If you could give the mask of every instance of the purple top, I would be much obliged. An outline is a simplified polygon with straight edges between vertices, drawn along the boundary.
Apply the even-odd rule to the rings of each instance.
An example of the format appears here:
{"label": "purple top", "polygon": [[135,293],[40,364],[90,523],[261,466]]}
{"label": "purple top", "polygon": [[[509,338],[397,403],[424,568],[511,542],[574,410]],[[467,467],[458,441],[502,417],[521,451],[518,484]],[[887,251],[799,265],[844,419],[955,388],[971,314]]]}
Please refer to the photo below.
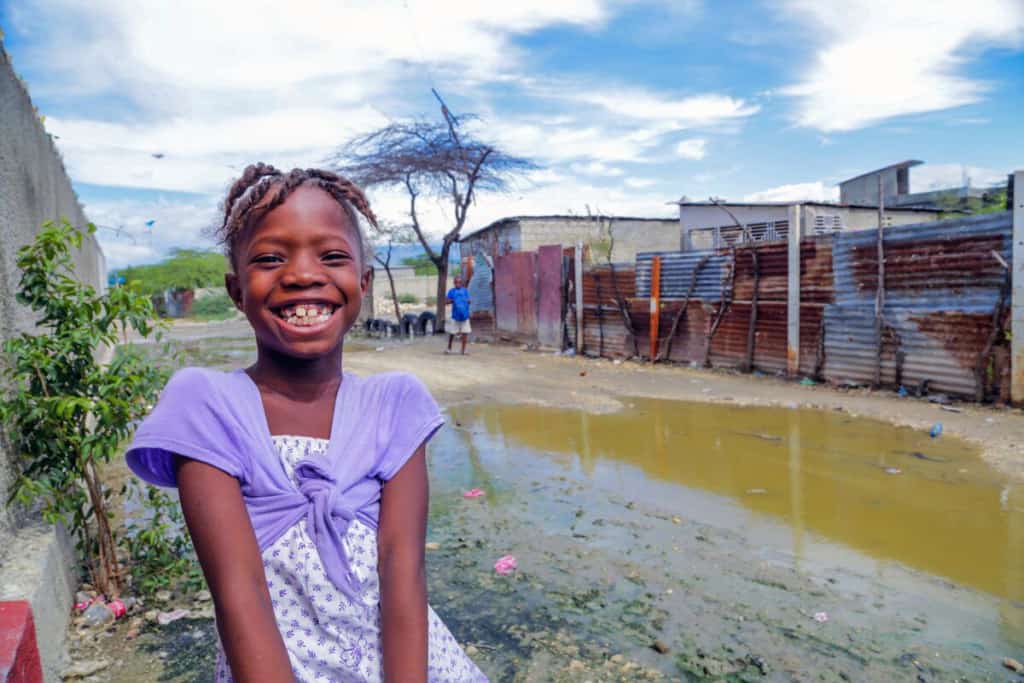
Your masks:
{"label": "purple top", "polygon": [[382,483],[394,477],[421,444],[428,440],[444,422],[437,405],[420,380],[406,373],[389,373],[360,378],[345,372],[335,402],[329,446],[324,456],[301,461],[295,468],[298,490],[286,474],[271,438],[258,387],[242,369],[227,373],[197,368],[184,368],[173,375],[152,412],[141,424],[127,453],[127,465],[141,478],[158,486],[176,487],[173,456],[180,455],[209,464],[238,479],[261,552],[303,518],[322,560],[327,575],[338,588],[353,597],[360,587],[350,568],[342,542],[350,521],[356,518],[376,529],[378,523]]}

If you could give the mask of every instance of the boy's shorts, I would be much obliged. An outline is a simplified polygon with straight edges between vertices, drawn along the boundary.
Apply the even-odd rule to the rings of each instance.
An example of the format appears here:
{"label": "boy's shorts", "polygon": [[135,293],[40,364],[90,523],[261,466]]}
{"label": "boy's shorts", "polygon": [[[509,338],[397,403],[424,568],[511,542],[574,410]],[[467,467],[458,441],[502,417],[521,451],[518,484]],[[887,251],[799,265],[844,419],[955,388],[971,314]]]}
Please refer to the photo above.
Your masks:
{"label": "boy's shorts", "polygon": [[471,327],[469,319],[458,321],[449,319],[446,324],[446,331],[450,334],[465,334],[467,335],[471,333]]}

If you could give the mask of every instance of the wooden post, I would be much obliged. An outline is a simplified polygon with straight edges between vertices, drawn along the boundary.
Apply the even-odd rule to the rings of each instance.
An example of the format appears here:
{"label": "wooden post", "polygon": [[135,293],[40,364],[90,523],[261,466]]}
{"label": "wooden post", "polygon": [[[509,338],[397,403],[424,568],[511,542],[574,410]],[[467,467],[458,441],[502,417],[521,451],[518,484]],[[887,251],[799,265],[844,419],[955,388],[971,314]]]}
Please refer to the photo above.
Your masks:
{"label": "wooden post", "polygon": [[885,213],[882,175],[878,174],[878,220],[877,243],[877,280],[875,310],[875,323],[876,361],[874,381],[874,388],[881,387],[881,376],[884,326],[885,284],[884,226]]}
{"label": "wooden post", "polygon": [[655,361],[657,357],[660,308],[659,302],[660,298],[660,279],[661,261],[660,256],[655,255],[652,260],[651,283],[650,314],[650,356],[651,362]]}
{"label": "wooden post", "polygon": [[1012,257],[1011,342],[1011,399],[1014,404],[1024,404],[1024,170],[1017,170],[1014,174],[1014,195],[1012,211]]}
{"label": "wooden post", "polygon": [[582,355],[584,343],[583,294],[583,243],[578,241],[575,248],[574,261],[574,275],[576,314],[576,347],[575,351],[577,355]]}
{"label": "wooden post", "polygon": [[800,343],[800,292],[801,270],[802,204],[794,204],[789,207],[788,226],[788,275],[787,298],[787,371],[790,376],[795,376],[799,371]]}

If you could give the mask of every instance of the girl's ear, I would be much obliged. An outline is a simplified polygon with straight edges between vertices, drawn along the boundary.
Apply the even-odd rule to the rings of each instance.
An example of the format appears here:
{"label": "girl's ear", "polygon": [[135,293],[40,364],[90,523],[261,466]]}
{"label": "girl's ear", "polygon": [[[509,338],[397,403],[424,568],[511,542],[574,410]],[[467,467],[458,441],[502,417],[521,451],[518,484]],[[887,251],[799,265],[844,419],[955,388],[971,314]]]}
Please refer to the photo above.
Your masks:
{"label": "girl's ear", "polygon": [[225,274],[225,286],[228,294],[239,311],[242,311],[242,293],[238,275],[232,271]]}
{"label": "girl's ear", "polygon": [[374,268],[369,265],[364,272],[361,278],[360,284],[361,290],[361,295],[365,295],[374,277]]}

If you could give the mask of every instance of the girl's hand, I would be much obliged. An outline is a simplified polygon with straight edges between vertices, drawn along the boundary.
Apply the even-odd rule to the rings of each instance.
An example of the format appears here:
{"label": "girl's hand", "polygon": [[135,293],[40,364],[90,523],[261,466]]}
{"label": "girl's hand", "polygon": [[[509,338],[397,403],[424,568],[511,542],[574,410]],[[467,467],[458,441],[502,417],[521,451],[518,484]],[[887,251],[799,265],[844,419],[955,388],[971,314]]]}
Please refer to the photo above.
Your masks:
{"label": "girl's hand", "polygon": [[176,456],[175,466],[182,509],[201,565],[215,603],[217,627],[234,680],[238,683],[266,682],[275,683],[295,683],[287,652],[275,619],[258,546],[237,480],[219,469],[198,461]]}
{"label": "girl's hand", "polygon": [[424,558],[428,492],[427,471],[425,461],[425,448],[422,444],[394,477],[383,484],[378,535],[378,568],[380,580],[384,680],[390,683],[425,683],[427,679],[427,603]]}

